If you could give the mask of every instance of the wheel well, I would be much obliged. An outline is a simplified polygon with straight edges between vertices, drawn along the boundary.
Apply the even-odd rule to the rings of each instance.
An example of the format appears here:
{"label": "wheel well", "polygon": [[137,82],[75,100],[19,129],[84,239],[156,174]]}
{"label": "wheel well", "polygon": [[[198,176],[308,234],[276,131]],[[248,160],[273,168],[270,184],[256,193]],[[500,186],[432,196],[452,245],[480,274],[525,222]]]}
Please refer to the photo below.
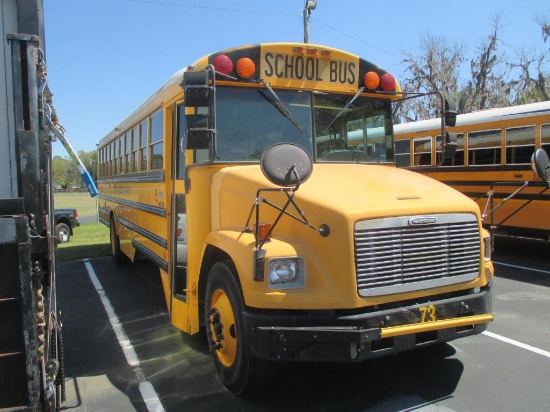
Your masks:
{"label": "wheel well", "polygon": [[[234,263],[230,256],[224,251],[212,245],[207,245],[204,255],[199,276],[198,293],[199,308],[203,308],[205,299],[206,287],[209,272],[214,264],[224,261],[228,261],[232,267],[235,278],[242,295],[242,288],[238,277],[236,274],[236,268]],[[205,324],[205,322],[203,310],[199,310],[199,324],[202,328]]]}
{"label": "wheel well", "polygon": [[72,235],[72,229],[71,224],[68,218],[62,217],[58,219],[55,224],[56,226],[61,223],[62,223],[68,226],[70,234]]}
{"label": "wheel well", "polygon": [[115,215],[113,211],[111,211],[110,214],[110,221],[114,221],[114,227],[115,235],[118,236],[118,231],[116,223],[116,219]]}

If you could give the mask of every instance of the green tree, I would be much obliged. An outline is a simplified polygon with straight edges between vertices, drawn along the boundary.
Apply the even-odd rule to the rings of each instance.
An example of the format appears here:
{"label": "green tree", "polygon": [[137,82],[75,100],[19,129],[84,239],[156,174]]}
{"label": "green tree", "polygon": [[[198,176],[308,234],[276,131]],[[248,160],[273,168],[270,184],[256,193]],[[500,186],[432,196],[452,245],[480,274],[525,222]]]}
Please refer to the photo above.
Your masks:
{"label": "green tree", "polygon": [[78,155],[82,163],[87,170],[90,174],[95,183],[97,180],[97,160],[98,162],[97,150],[89,152],[82,151],[78,151]]}
{"label": "green tree", "polygon": [[59,156],[55,156],[52,160],[52,167],[54,183],[54,186],[58,187],[59,186],[64,190],[68,190],[75,186],[79,185],[80,175],[76,166],[73,161],[68,158],[63,158]]}
{"label": "green tree", "polygon": [[[70,190],[74,187],[83,187],[82,178],[75,161],[74,161],[68,156],[63,158],[59,156],[55,156],[52,160],[52,165],[54,181],[54,185],[59,188],[59,186],[64,190]],[[95,150],[90,152],[80,151],[78,152],[78,156],[84,166],[90,174],[95,182],[97,181],[97,151]]]}

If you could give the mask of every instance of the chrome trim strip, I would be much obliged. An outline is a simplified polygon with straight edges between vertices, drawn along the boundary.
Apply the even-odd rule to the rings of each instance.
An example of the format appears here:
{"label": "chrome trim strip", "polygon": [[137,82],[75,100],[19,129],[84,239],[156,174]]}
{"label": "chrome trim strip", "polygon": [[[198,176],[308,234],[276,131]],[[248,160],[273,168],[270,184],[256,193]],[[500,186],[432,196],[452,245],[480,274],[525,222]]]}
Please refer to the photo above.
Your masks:
{"label": "chrome trim strip", "polygon": [[113,183],[136,182],[165,182],[165,173],[162,169],[158,171],[144,172],[120,175],[98,179],[98,183]]}
{"label": "chrome trim strip", "polygon": [[144,246],[134,239],[132,241],[132,246],[141,253],[143,254],[150,260],[165,271],[167,272],[168,270],[168,266],[167,262],[158,256],[153,252],[151,250]]}
{"label": "chrome trim strip", "polygon": [[167,240],[162,238],[159,236],[121,217],[117,217],[117,221],[124,226],[129,229],[143,236],[149,240],[162,247],[165,248],[167,247]]}
{"label": "chrome trim strip", "polygon": [[359,289],[359,295],[363,297],[367,297],[391,294],[398,293],[402,293],[431,288],[446,286],[474,280],[478,277],[478,273],[471,273],[471,274],[456,276],[447,278],[443,278],[435,280],[429,280],[411,283],[380,287],[379,288]]}
{"label": "chrome trim strip", "polygon": [[385,218],[360,221],[355,223],[355,230],[366,230],[386,228],[406,227],[410,225],[408,223],[410,219],[437,218],[437,224],[444,224],[466,222],[476,222],[476,218],[475,215],[466,213],[459,213],[457,214],[445,214],[439,215],[437,214],[406,216]]}
{"label": "chrome trim strip", "polygon": [[160,207],[154,206],[132,201],[119,198],[111,196],[103,195],[99,195],[99,198],[105,200],[112,202],[118,203],[144,212],[153,214],[162,217],[166,217],[166,209]]}
{"label": "chrome trim strip", "polygon": [[99,222],[103,223],[105,226],[110,227],[110,222],[106,220],[101,217],[99,217]]}

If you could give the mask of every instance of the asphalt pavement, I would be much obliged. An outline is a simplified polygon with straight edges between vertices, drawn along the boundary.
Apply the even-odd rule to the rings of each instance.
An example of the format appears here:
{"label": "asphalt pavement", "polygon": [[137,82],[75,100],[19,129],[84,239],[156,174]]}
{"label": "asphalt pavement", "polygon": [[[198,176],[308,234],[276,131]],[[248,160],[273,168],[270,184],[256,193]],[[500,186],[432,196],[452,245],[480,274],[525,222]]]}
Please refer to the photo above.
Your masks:
{"label": "asphalt pavement", "polygon": [[[550,392],[546,388],[550,379],[550,264],[548,243],[528,240],[498,240],[494,258],[497,277],[493,285],[494,320],[485,334],[460,339],[436,348],[428,348],[359,364],[297,363],[281,364],[272,385],[263,392],[247,398],[238,398],[228,393],[218,379],[203,336],[186,336],[170,325],[157,268],[146,261],[116,267],[109,258],[92,259],[89,263],[97,279],[95,285],[83,261],[60,263],[58,273],[58,299],[62,313],[67,383],[67,401],[61,406],[64,411],[140,411],[155,410],[178,411],[485,411],[550,411]],[[128,357],[128,347],[133,348],[136,358]],[[105,310],[105,298],[110,304],[113,311]],[[121,341],[120,329],[127,339]]]}

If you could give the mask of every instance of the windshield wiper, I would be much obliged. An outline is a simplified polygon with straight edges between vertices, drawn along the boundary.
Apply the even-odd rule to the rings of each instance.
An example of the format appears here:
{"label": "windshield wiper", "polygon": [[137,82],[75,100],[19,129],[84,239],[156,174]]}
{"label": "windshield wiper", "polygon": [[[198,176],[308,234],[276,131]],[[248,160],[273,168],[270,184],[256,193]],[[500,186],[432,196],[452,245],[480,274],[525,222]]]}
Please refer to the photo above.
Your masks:
{"label": "windshield wiper", "polygon": [[260,79],[260,81],[270,93],[274,100],[267,99],[270,103],[276,107],[291,123],[303,133],[304,133],[303,129],[298,123],[292,116],[290,112],[271,87],[264,79]]}
{"label": "windshield wiper", "polygon": [[325,131],[326,133],[332,125],[349,107],[363,92],[365,89],[365,87],[361,87],[352,99],[349,100],[341,109],[332,120],[326,128]]}

